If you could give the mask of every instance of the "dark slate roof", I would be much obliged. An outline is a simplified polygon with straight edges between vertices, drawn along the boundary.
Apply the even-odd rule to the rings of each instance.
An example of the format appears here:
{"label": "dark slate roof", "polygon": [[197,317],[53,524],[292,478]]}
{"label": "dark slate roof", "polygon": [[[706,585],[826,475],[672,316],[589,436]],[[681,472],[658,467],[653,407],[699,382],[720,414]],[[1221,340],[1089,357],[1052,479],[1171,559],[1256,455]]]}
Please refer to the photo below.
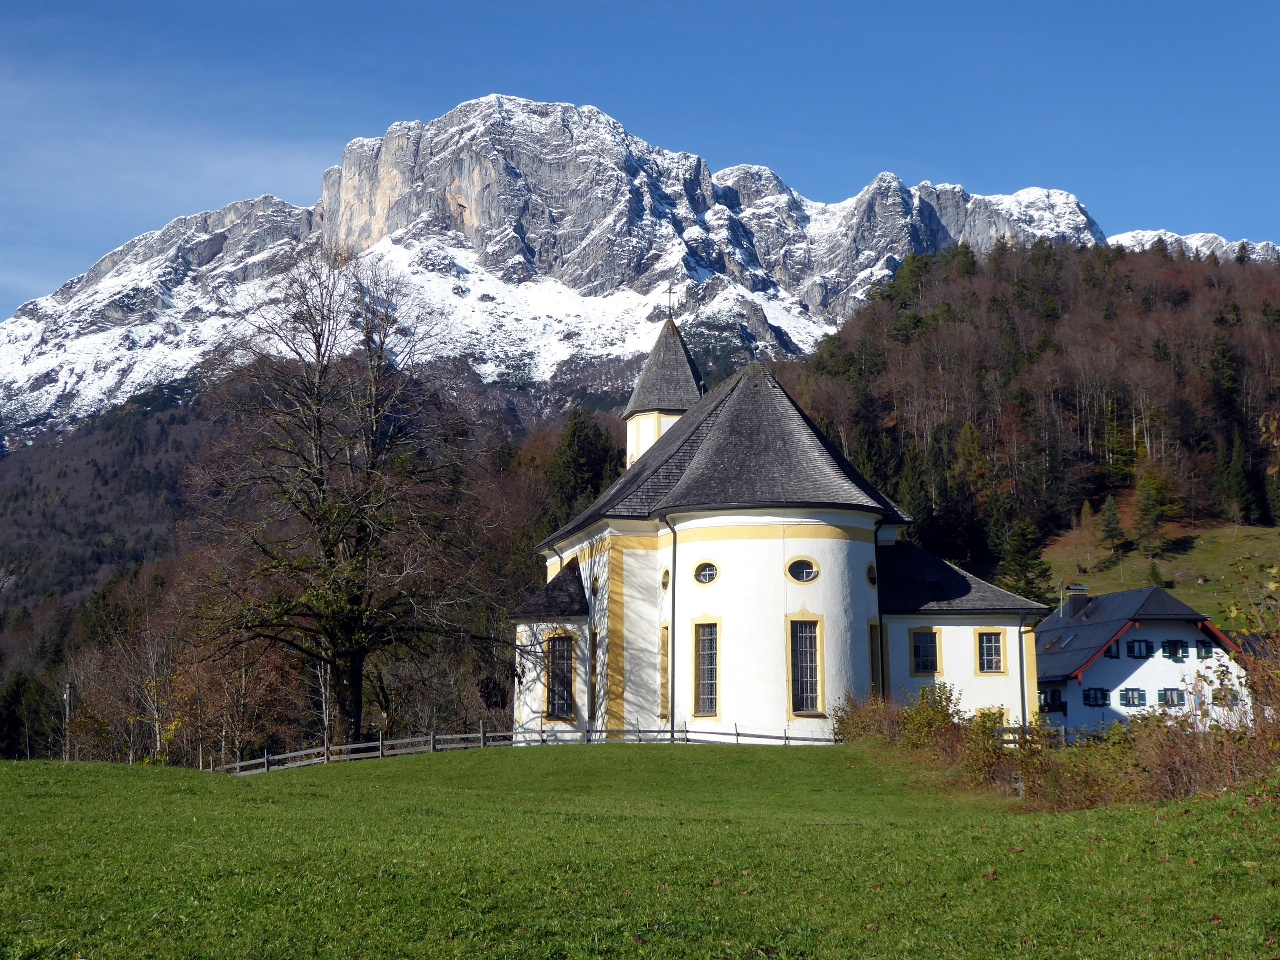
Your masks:
{"label": "dark slate roof", "polygon": [[1161,587],[1139,589],[1091,597],[1085,607],[1073,618],[1067,617],[1065,605],[1058,608],[1036,628],[1038,679],[1044,682],[1062,682],[1071,677],[1094,659],[1129,622],[1174,621],[1201,623],[1209,619],[1175,598]]}
{"label": "dark slate roof", "polygon": [[638,380],[623,414],[624,418],[636,413],[656,411],[682,414],[696,404],[702,394],[702,378],[673,321],[668,318],[663,324],[653,347],[644,364]]}
{"label": "dark slate roof", "polygon": [[879,514],[891,523],[909,522],[890,500],[873,487],[824,437],[762,365],[752,362],[689,409],[633,465],[584,512],[537,547],[542,550],[604,518],[652,519],[683,511],[760,507],[819,507],[862,510]]}
{"label": "dark slate roof", "polygon": [[583,586],[579,563],[576,557],[569,560],[553,578],[539,592],[512,611],[508,619],[518,621],[549,622],[565,618],[586,617],[589,612],[588,602]]}
{"label": "dark slate roof", "polygon": [[1003,590],[968,573],[910,542],[900,541],[879,549],[877,555],[879,579],[878,593],[880,610],[885,615],[924,612],[965,614],[990,613],[1040,615],[1049,609],[1044,605]]}

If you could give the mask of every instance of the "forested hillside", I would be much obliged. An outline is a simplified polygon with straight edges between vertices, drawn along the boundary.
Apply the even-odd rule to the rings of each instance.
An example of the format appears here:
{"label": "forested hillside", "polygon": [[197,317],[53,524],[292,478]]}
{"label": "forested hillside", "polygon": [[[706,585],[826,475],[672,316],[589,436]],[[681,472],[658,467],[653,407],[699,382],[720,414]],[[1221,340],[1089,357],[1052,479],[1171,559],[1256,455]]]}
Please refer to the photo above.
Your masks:
{"label": "forested hillside", "polygon": [[[777,365],[779,378],[855,464],[917,520],[909,535],[952,561],[1029,595],[1052,593],[1041,551],[1046,538],[1080,525],[1093,563],[1147,564],[1179,546],[1166,540],[1166,523],[1224,520],[1264,526],[1280,520],[1280,482],[1266,470],[1275,457],[1259,421],[1280,404],[1280,266],[1247,262],[1188,259],[1159,247],[1143,253],[1037,244],[1028,248],[1000,245],[983,259],[963,245],[939,256],[909,257],[889,283],[810,356]],[[207,573],[222,561],[191,530],[203,507],[192,483],[236,422],[213,396],[184,386],[144,396],[69,434],[48,434],[0,462],[0,755],[58,754],[65,742],[81,758],[162,760],[179,763],[313,743],[331,724],[330,675],[295,649],[209,636]],[[448,480],[449,538],[439,544],[451,592],[438,598],[448,616],[426,642],[381,649],[365,666],[371,719],[393,734],[468,726],[507,716],[510,680],[505,613],[536,589],[544,573],[533,546],[590,502],[620,471],[620,423],[605,412],[562,411],[538,421],[529,396],[502,397],[456,378],[444,389],[422,377],[438,408],[467,427],[446,442],[456,463]],[[70,715],[59,698],[69,682],[74,690]],[[726,372],[709,361],[711,380]]]}
{"label": "forested hillside", "polygon": [[1144,254],[1103,247],[1077,249],[1040,243],[1022,249],[1001,245],[980,261],[963,245],[937,257],[910,257],[882,292],[805,360],[791,365],[787,376],[808,409],[855,463],[917,520],[912,536],[948,558],[984,573],[1001,560],[1018,521],[1031,521],[1038,539],[1069,527],[1080,514],[1102,511],[1112,490],[1137,486],[1140,517],[1132,536],[1147,550],[1158,549],[1161,522],[1178,519],[1232,519],[1248,524],[1271,524],[1280,514],[1280,484],[1266,473],[1271,458],[1258,418],[1280,405],[1280,270],[1275,265],[1172,257],[1162,245]]}

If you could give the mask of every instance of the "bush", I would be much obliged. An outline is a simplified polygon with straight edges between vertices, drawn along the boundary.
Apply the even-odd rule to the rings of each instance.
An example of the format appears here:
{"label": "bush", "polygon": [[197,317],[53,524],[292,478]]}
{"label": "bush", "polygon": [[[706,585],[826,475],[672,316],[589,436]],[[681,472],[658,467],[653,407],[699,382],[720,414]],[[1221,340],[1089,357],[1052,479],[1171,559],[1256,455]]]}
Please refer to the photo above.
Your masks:
{"label": "bush", "polygon": [[835,739],[839,742],[849,742],[876,737],[894,743],[900,739],[902,728],[901,719],[902,709],[884,698],[875,695],[859,702],[851,693],[833,712],[833,729]]}

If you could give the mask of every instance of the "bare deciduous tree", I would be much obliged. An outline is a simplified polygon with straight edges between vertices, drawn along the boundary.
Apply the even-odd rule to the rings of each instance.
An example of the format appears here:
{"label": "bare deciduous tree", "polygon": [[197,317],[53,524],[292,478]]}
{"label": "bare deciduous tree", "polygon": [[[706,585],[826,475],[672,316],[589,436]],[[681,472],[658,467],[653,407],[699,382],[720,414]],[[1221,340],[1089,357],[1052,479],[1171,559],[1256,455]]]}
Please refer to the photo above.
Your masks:
{"label": "bare deciduous tree", "polygon": [[456,624],[469,574],[465,543],[467,426],[451,401],[448,385],[418,375],[438,333],[430,315],[415,303],[410,289],[374,260],[349,258],[323,247],[306,250],[250,314],[252,333],[243,344],[236,371],[220,387],[219,398],[226,422],[225,434],[205,455],[197,472],[195,537],[211,548],[206,615],[224,643],[261,642],[287,647],[328,666],[340,737],[355,740],[363,729],[363,681],[369,656],[380,651],[414,647],[460,631]]}

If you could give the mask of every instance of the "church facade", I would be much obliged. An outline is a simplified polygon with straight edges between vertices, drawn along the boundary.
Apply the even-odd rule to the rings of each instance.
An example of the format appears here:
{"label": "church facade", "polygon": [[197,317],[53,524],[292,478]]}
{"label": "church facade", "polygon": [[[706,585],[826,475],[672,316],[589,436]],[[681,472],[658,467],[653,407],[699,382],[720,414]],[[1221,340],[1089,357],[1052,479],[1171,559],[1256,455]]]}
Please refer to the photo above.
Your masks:
{"label": "church facade", "polygon": [[596,739],[662,731],[731,735],[736,732],[776,739],[831,736],[831,712],[848,696],[911,697],[924,685],[943,680],[958,691],[963,710],[998,709],[1014,725],[1035,709],[1037,668],[1032,624],[1047,608],[981,581],[900,537],[911,521],[835,449],[762,365],[751,363],[708,394],[674,323],[665,322],[624,413],[627,429],[627,470],[595,503],[538,547],[547,562],[548,585],[514,612],[519,650],[513,720],[517,742]]}

